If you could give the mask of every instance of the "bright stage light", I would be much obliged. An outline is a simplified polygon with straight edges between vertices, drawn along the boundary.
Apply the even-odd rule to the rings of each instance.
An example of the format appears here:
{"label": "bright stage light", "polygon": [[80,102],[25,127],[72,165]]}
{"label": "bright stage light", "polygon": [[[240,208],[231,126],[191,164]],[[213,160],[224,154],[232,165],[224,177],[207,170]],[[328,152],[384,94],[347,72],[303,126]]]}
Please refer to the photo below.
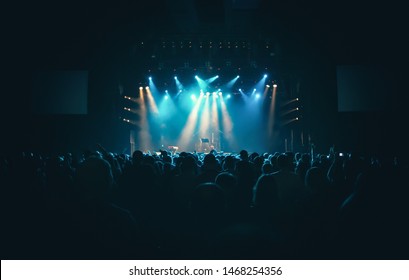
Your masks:
{"label": "bright stage light", "polygon": [[204,82],[206,83],[204,84],[209,84],[213,82],[220,77],[218,76],[220,75],[217,75],[212,77],[208,79],[207,78]]}
{"label": "bright stage light", "polygon": [[191,99],[194,101],[196,101],[196,97],[193,93],[191,96]]}
{"label": "bright stage light", "polygon": [[150,82],[152,79],[152,77],[149,77]]}
{"label": "bright stage light", "polygon": [[166,100],[170,97],[168,95],[165,95],[164,99]]}
{"label": "bright stage light", "polygon": [[195,77],[195,79],[198,79],[199,78],[196,74]]}
{"label": "bright stage light", "polygon": [[237,79],[241,76],[237,75],[236,79]]}
{"label": "bright stage light", "polygon": [[253,92],[256,92],[256,89],[254,87]]}
{"label": "bright stage light", "polygon": [[209,96],[210,94],[210,92],[206,92],[206,96]]}
{"label": "bright stage light", "polygon": [[255,96],[257,99],[260,98],[260,94],[258,92]]}
{"label": "bright stage light", "polygon": [[277,84],[273,84],[273,87],[276,88],[277,86]]}
{"label": "bright stage light", "polygon": [[227,99],[230,99],[231,97],[231,95],[229,93],[227,96]]}
{"label": "bright stage light", "polygon": [[147,86],[144,88],[147,90],[150,88]]}
{"label": "bright stage light", "polygon": [[199,109],[203,98],[203,94],[201,93],[200,97],[198,98],[197,103],[196,101],[192,110],[191,110],[184,127],[177,142],[179,147],[182,147],[182,149],[186,149],[186,148],[189,144],[191,142],[191,138],[194,133],[194,130],[196,126],[198,118]]}
{"label": "bright stage light", "polygon": [[174,76],[174,79],[177,80],[177,76]]}
{"label": "bright stage light", "polygon": [[268,88],[270,88],[270,86],[268,85],[265,86]]}
{"label": "bright stage light", "polygon": [[264,78],[267,78],[267,74],[266,75],[265,73]]}
{"label": "bright stage light", "polygon": [[168,93],[168,90],[165,90],[165,93]]}
{"label": "bright stage light", "polygon": [[142,86],[138,88],[141,90],[144,88]]}
{"label": "bright stage light", "polygon": [[219,93],[220,97],[222,94],[221,90]]}

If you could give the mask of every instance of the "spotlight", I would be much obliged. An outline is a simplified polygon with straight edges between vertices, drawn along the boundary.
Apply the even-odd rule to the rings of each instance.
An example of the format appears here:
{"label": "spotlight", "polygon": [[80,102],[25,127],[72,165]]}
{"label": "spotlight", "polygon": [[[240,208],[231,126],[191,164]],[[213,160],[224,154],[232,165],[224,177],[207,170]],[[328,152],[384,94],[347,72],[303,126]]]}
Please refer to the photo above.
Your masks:
{"label": "spotlight", "polygon": [[240,76],[238,74],[236,78],[239,78]]}
{"label": "spotlight", "polygon": [[257,99],[260,98],[260,94],[258,92],[255,96]]}
{"label": "spotlight", "polygon": [[270,88],[270,86],[268,85],[265,86],[268,88]]}
{"label": "spotlight", "polygon": [[242,92],[242,89],[240,87],[239,91]]}
{"label": "spotlight", "polygon": [[264,78],[267,78],[267,74],[266,75],[265,73]]}
{"label": "spotlight", "polygon": [[227,96],[227,99],[230,99],[231,97],[231,95],[229,93]]}
{"label": "spotlight", "polygon": [[299,120],[298,116],[296,119],[297,120]]}
{"label": "spotlight", "polygon": [[147,90],[150,88],[147,86],[144,88]]}
{"label": "spotlight", "polygon": [[219,78],[219,75],[216,75],[216,78]]}
{"label": "spotlight", "polygon": [[152,77],[149,77],[150,82],[152,79]]}
{"label": "spotlight", "polygon": [[256,89],[254,87],[253,92],[256,92]]}
{"label": "spotlight", "polygon": [[297,112],[299,109],[300,108],[296,108]]}
{"label": "spotlight", "polygon": [[199,78],[196,74],[195,77],[195,79],[198,79]]}
{"label": "spotlight", "polygon": [[219,93],[220,97],[222,94],[221,90]]}
{"label": "spotlight", "polygon": [[142,86],[138,88],[141,90],[144,88]]}
{"label": "spotlight", "polygon": [[206,92],[206,96],[209,96],[210,94],[210,92]]}
{"label": "spotlight", "polygon": [[297,102],[299,99],[300,98],[296,98]]}
{"label": "spotlight", "polygon": [[273,84],[273,87],[276,88],[277,88],[277,84]]}
{"label": "spotlight", "polygon": [[191,98],[194,102],[196,100],[196,96],[193,94],[192,93]]}
{"label": "spotlight", "polygon": [[177,80],[177,76],[174,76],[174,79]]}
{"label": "spotlight", "polygon": [[165,95],[164,99],[166,100],[170,97],[168,95]]}
{"label": "spotlight", "polygon": [[165,90],[165,93],[168,93],[168,90]]}

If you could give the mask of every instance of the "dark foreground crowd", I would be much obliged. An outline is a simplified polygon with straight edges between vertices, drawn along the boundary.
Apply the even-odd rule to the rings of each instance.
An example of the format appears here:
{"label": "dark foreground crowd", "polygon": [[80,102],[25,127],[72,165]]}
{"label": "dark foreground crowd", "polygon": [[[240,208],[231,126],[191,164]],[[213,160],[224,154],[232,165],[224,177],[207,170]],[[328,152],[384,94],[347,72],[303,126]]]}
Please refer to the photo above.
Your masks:
{"label": "dark foreground crowd", "polygon": [[1,259],[409,259],[409,202],[408,165],[405,158],[389,157],[378,158],[349,154],[312,155],[291,152],[270,154],[249,153],[243,150],[238,154],[221,154],[214,151],[208,154],[186,153],[171,154],[165,151],[148,155],[136,150],[132,155],[110,153],[101,148],[94,152],[86,151],[79,160],[69,154],[46,158],[28,153],[15,157],[2,157],[0,162],[1,202]]}

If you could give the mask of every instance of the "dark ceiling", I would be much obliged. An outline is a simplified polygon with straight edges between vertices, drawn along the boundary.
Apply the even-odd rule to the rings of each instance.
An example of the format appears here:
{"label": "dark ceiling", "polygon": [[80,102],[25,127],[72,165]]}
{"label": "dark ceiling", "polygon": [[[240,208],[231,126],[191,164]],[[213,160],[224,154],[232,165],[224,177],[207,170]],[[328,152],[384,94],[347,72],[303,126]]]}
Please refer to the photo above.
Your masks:
{"label": "dark ceiling", "polygon": [[391,1],[381,3],[374,1],[338,1],[258,0],[165,0],[140,1],[120,0],[105,2],[69,0],[55,1],[28,1],[8,4],[4,9],[7,13],[4,26],[7,45],[13,53],[21,55],[16,60],[31,61],[38,66],[47,61],[51,61],[58,66],[58,60],[63,65],[68,62],[73,65],[86,65],[91,56],[103,48],[120,48],[146,38],[181,36],[237,36],[253,38],[268,37],[285,46],[294,47],[302,51],[306,47],[316,49],[326,54],[335,62],[368,62],[372,60],[379,60],[393,62],[406,60],[407,34],[406,29],[408,20],[404,9]]}

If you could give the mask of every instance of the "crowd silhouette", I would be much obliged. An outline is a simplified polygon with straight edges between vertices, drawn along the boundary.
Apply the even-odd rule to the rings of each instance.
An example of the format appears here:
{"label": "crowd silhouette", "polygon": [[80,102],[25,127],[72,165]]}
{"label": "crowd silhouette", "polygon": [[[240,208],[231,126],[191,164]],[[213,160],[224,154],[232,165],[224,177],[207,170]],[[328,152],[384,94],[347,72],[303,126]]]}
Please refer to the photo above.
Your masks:
{"label": "crowd silhouette", "polygon": [[25,153],[13,157],[3,156],[0,163],[2,212],[1,259],[405,259],[409,257],[408,202],[408,160],[401,157],[370,156],[348,153],[342,156],[332,151],[327,154],[292,153],[249,153],[243,149],[240,153],[197,153],[161,151],[157,153],[135,151],[132,155],[111,153],[99,145],[95,151],[86,151],[78,158],[69,153],[52,157],[43,157],[37,154]]}

